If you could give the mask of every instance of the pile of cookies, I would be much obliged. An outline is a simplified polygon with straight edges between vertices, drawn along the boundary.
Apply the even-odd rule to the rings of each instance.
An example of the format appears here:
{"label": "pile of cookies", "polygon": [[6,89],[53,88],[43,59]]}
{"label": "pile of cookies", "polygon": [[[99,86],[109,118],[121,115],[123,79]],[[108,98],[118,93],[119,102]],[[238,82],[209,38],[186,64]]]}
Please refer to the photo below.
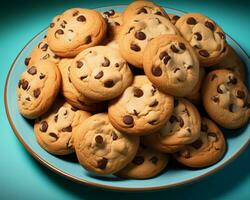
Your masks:
{"label": "pile of cookies", "polygon": [[57,155],[67,155],[75,152],[80,163],[85,169],[98,174],[114,174],[120,177],[129,178],[149,178],[155,176],[165,169],[171,157],[186,166],[194,168],[199,168],[209,166],[219,161],[224,155],[226,148],[226,141],[218,125],[230,129],[240,128],[247,123],[250,115],[249,93],[244,83],[244,64],[234,50],[226,43],[224,31],[212,20],[201,14],[191,13],[180,16],[167,14],[163,8],[151,2],[145,1],[134,1],[121,13],[112,10],[101,13],[94,10],[78,8],[70,9],[55,17],[50,24],[47,34],[33,50],[29,57],[25,59],[27,70],[22,74],[17,87],[17,102],[21,114],[28,119],[35,119],[34,126],[35,135],[40,146],[50,153]]}

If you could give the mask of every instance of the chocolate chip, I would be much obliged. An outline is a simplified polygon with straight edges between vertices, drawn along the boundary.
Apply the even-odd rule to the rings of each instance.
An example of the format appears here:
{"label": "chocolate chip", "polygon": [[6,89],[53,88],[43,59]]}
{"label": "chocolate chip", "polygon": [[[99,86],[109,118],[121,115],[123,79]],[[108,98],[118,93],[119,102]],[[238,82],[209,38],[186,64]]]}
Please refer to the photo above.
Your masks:
{"label": "chocolate chip", "polygon": [[134,115],[138,116],[139,113],[134,109],[133,111]]}
{"label": "chocolate chip", "polygon": [[50,56],[47,52],[42,58],[44,60],[48,59]]}
{"label": "chocolate chip", "polygon": [[77,68],[81,68],[83,66],[83,62],[81,61],[76,61],[76,64]]}
{"label": "chocolate chip", "polygon": [[109,17],[115,15],[115,11],[112,9],[109,11],[105,11],[103,14]]}
{"label": "chocolate chip", "polygon": [[185,50],[186,50],[186,47],[184,43],[180,42],[179,45],[180,49]]}
{"label": "chocolate chip", "polygon": [[42,91],[38,88],[34,90],[33,93],[34,97],[37,98],[38,98],[41,92]]}
{"label": "chocolate chip", "polygon": [[112,140],[114,140],[114,141],[118,139],[118,137],[116,133],[114,132],[112,132]]}
{"label": "chocolate chip", "polygon": [[227,47],[225,45],[221,52],[223,53],[226,52]]}
{"label": "chocolate chip", "polygon": [[179,48],[178,50],[175,45],[171,45],[170,48],[174,53],[178,53],[179,52]]}
{"label": "chocolate chip", "polygon": [[169,120],[169,121],[171,124],[175,122],[176,120],[177,122],[177,118],[173,115],[172,114]]}
{"label": "chocolate chip", "polygon": [[192,46],[197,49],[199,49],[201,48],[197,45]]}
{"label": "chocolate chip", "polygon": [[215,96],[211,97],[212,101],[216,102],[215,103],[219,102],[219,97]]}
{"label": "chocolate chip", "polygon": [[155,14],[155,15],[159,15],[162,16],[162,13],[159,11],[158,10]]}
{"label": "chocolate chip", "polygon": [[125,115],[123,118],[123,122],[127,125],[131,125],[135,122],[134,121],[133,117],[129,115]]}
{"label": "chocolate chip", "polygon": [[157,106],[159,102],[156,100],[155,100],[149,104],[149,107],[153,107]]}
{"label": "chocolate chip", "polygon": [[220,89],[220,85],[218,85],[217,88],[217,92],[221,94],[223,94],[223,92],[221,88]]}
{"label": "chocolate chip", "polygon": [[55,25],[56,24],[52,22],[51,24],[50,22],[50,28],[53,28]]}
{"label": "chocolate chip", "polygon": [[175,73],[180,70],[180,68],[176,68],[175,70],[174,68],[174,73]]}
{"label": "chocolate chip", "polygon": [[136,165],[140,165],[143,164],[144,160],[144,157],[142,156],[135,156],[135,157],[132,162],[132,163]]}
{"label": "chocolate chip", "polygon": [[145,40],[146,38],[146,34],[143,32],[140,31],[135,33],[135,38],[137,38],[139,40]]}
{"label": "chocolate chip", "polygon": [[45,75],[41,73],[39,77],[41,79],[45,78]]}
{"label": "chocolate chip", "polygon": [[220,39],[225,39],[225,34],[221,32],[217,32],[217,34],[222,38]]}
{"label": "chocolate chip", "polygon": [[182,156],[185,158],[187,158],[187,159],[191,157],[191,155],[189,151],[188,150],[184,150],[186,151],[182,152]]}
{"label": "chocolate chip", "polygon": [[141,48],[136,44],[131,44],[130,47],[130,49],[137,52],[141,50]]}
{"label": "chocolate chip", "polygon": [[188,70],[193,68],[192,64],[191,66],[190,64],[187,68]]}
{"label": "chocolate chip", "polygon": [[219,140],[218,139],[217,134],[213,132],[209,132],[207,135],[208,137],[212,137],[215,138],[215,141]]}
{"label": "chocolate chip", "polygon": [[86,37],[85,40],[85,44],[88,44],[92,42],[92,39],[90,35]]}
{"label": "chocolate chip", "polygon": [[143,91],[142,90],[138,88],[134,88],[133,93],[134,91],[134,96],[139,98],[139,97],[143,96]]}
{"label": "chocolate chip", "polygon": [[81,76],[80,79],[81,80],[82,80],[88,77],[88,75],[83,75],[85,76]]}
{"label": "chocolate chip", "polygon": [[72,126],[70,124],[70,126],[63,128],[62,127],[62,132],[72,132]]}
{"label": "chocolate chip", "polygon": [[98,144],[102,144],[103,142],[103,137],[101,135],[97,135],[95,138],[96,143]]}
{"label": "chocolate chip", "polygon": [[108,161],[108,159],[104,158],[100,159],[102,160],[97,161],[97,167],[100,169],[104,170],[106,168]]}
{"label": "chocolate chip", "polygon": [[216,78],[217,78],[217,75],[215,74],[213,74],[211,78],[211,82],[212,81]]}
{"label": "chocolate chip", "polygon": [[118,68],[120,66],[119,63],[115,63],[115,67]]}
{"label": "chocolate chip", "polygon": [[68,113],[66,109],[63,115],[66,116]]}
{"label": "chocolate chip", "polygon": [[202,40],[202,36],[199,32],[195,32],[194,35],[196,36],[196,40],[201,41]]}
{"label": "chocolate chip", "polygon": [[115,84],[113,80],[108,80],[104,82],[104,86],[107,88],[112,88]]}
{"label": "chocolate chip", "polygon": [[180,17],[176,15],[175,14],[172,18],[172,20],[171,20],[174,25],[177,21],[178,21]]}
{"label": "chocolate chip", "polygon": [[54,138],[56,140],[58,140],[58,137],[56,133],[52,132],[50,132],[49,135],[50,136]]}
{"label": "chocolate chip", "polygon": [[178,119],[179,125],[181,127],[185,126],[184,125],[184,122],[182,118],[180,117],[176,118]]}
{"label": "chocolate chip", "polygon": [[27,96],[26,100],[29,101],[31,101],[29,96],[28,98]]}
{"label": "chocolate chip", "polygon": [[24,62],[27,67],[31,59],[29,56],[27,59],[26,57]]}
{"label": "chocolate chip", "polygon": [[208,130],[208,126],[205,124],[201,124],[201,131],[203,132],[207,132]]}
{"label": "chocolate chip", "polygon": [[40,122],[40,126],[39,130],[42,132],[46,132],[48,128],[48,123],[46,121],[42,121]]}
{"label": "chocolate chip", "polygon": [[79,13],[79,11],[75,11],[73,14],[73,17],[77,16]]}
{"label": "chocolate chip", "polygon": [[154,94],[157,90],[155,86],[153,84],[152,86],[153,88],[151,90],[151,94],[154,95]]}
{"label": "chocolate chip", "polygon": [[245,95],[244,91],[240,90],[237,90],[236,93],[236,97],[242,99],[246,98],[245,97]]}
{"label": "chocolate chip", "polygon": [[156,156],[152,156],[154,157],[150,158],[150,161],[154,164],[156,165],[158,161],[158,158]]}
{"label": "chocolate chip", "polygon": [[28,81],[24,80],[22,80],[22,89],[25,90],[27,89],[29,84]]}
{"label": "chocolate chip", "polygon": [[197,22],[195,18],[191,17],[189,17],[186,22],[187,22],[187,24],[191,25],[195,25]]}
{"label": "chocolate chip", "polygon": [[199,50],[199,54],[204,57],[209,57],[209,54],[207,50],[201,49],[203,50]]}
{"label": "chocolate chip", "polygon": [[64,32],[62,29],[58,29],[55,33],[55,37],[57,37],[57,35],[61,35],[65,33]]}
{"label": "chocolate chip", "polygon": [[208,21],[206,21],[205,24],[206,27],[213,31],[214,31],[214,27],[215,28],[213,23]]}
{"label": "chocolate chip", "polygon": [[125,34],[128,34],[136,27],[130,27],[127,33]]}
{"label": "chocolate chip", "polygon": [[48,44],[45,43],[41,48],[41,50],[46,51],[47,51],[48,47]]}
{"label": "chocolate chip", "polygon": [[35,66],[31,66],[33,67],[30,67],[27,71],[29,74],[34,75],[37,73],[37,70]]}
{"label": "chocolate chip", "polygon": [[147,122],[150,123],[148,124],[155,125],[159,123],[158,120],[152,120]]}
{"label": "chocolate chip", "polygon": [[177,107],[179,103],[179,100],[178,99],[174,99],[174,107]]}
{"label": "chocolate chip", "polygon": [[237,84],[237,78],[233,76],[229,76],[228,78],[229,80],[228,84],[233,84],[233,85]]}
{"label": "chocolate chip", "polygon": [[197,140],[190,145],[192,146],[196,149],[200,149],[203,143],[199,138],[198,140]]}
{"label": "chocolate chip", "polygon": [[103,71],[101,71],[93,78],[98,79],[102,78],[104,74]]}
{"label": "chocolate chip", "polygon": [[145,8],[141,8],[137,13],[138,14],[144,13],[147,14],[148,13],[146,9]]}
{"label": "chocolate chip", "polygon": [[154,76],[158,76],[157,77],[162,75],[162,69],[158,66],[154,67],[156,66],[154,66],[151,71]]}
{"label": "chocolate chip", "polygon": [[110,60],[108,58],[104,57],[104,62],[102,64],[103,67],[108,67],[110,64]]}
{"label": "chocolate chip", "polygon": [[71,107],[71,110],[75,112],[79,110],[75,107]]}
{"label": "chocolate chip", "polygon": [[81,15],[77,17],[77,21],[81,22],[85,22],[86,20],[86,18],[82,15]]}
{"label": "chocolate chip", "polygon": [[54,120],[56,123],[58,120],[58,115],[55,115]]}
{"label": "chocolate chip", "polygon": [[168,53],[165,51],[164,51],[160,53],[159,56],[160,60],[161,60],[166,56],[168,56]]}

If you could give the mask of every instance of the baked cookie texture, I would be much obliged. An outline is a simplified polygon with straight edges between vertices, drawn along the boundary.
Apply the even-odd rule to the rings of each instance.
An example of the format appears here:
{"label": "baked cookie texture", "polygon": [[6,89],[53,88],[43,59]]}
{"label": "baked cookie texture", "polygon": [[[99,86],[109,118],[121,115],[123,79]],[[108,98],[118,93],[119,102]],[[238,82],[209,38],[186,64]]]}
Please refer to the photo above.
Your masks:
{"label": "baked cookie texture", "polygon": [[73,60],[73,59],[64,58],[59,62],[58,67],[61,73],[62,80],[61,93],[65,98],[68,103],[77,108],[80,109],[91,112],[95,112],[104,110],[105,108],[106,102],[103,102],[101,103],[88,98],[79,92],[74,86],[69,76],[69,72],[71,64]]}
{"label": "baked cookie texture", "polygon": [[220,62],[224,58],[227,53],[228,49],[225,38],[226,37],[222,29],[212,20],[206,16],[196,13],[189,13],[182,16],[178,20],[175,25],[179,30],[183,37],[183,38],[187,40],[195,50],[198,56],[201,66],[211,66],[216,64]]}
{"label": "baked cookie texture", "polygon": [[70,78],[73,84],[80,93],[89,98],[95,100],[100,101],[109,100],[121,95],[124,90],[132,83],[133,77],[132,73],[127,63],[116,50],[110,47],[104,46],[96,46],[87,49],[83,51],[75,57],[70,68]]}
{"label": "baked cookie texture", "polygon": [[216,163],[217,162],[222,158],[225,153],[226,149],[226,143],[222,132],[221,131],[214,122],[206,118],[202,118],[201,133],[201,134],[200,138],[193,143],[185,146],[182,150],[175,154],[174,153],[174,157],[176,160],[184,165],[194,168],[197,168],[206,167]]}
{"label": "baked cookie texture", "polygon": [[135,1],[127,6],[123,13],[123,20],[124,22],[129,21],[129,20],[141,15],[150,14],[160,16],[162,16],[168,19],[170,19],[169,18],[167,14],[163,8],[156,4],[152,2],[148,1],[138,0],[139,1]]}
{"label": "baked cookie texture", "polygon": [[142,137],[142,141],[145,145],[160,151],[168,153],[172,153],[176,152],[182,148],[185,144],[189,144],[197,140],[200,136],[201,121],[199,112],[191,103],[184,99],[180,98],[181,99],[175,99],[175,106],[172,114],[170,118],[159,131],[153,134],[146,136]]}
{"label": "baked cookie texture", "polygon": [[91,114],[85,111],[79,110],[67,103],[62,100],[57,100],[54,104],[52,109],[40,118],[35,121],[34,128],[35,134],[37,141],[41,147],[50,153],[57,155],[66,155],[74,152],[74,147],[73,143],[74,137],[74,133],[77,127],[87,119]]}
{"label": "baked cookie texture", "polygon": [[150,82],[146,76],[142,75],[140,76],[135,76],[134,81],[132,85],[126,89],[122,95],[116,99],[110,102],[108,109],[108,114],[110,121],[114,127],[123,132],[134,135],[144,135],[152,133],[160,129],[169,118],[173,110],[173,97],[169,95],[165,94],[161,92]]}
{"label": "baked cookie texture", "polygon": [[168,34],[178,34],[177,28],[165,17],[152,14],[144,14],[136,16],[129,21],[125,22],[121,30],[119,40],[119,45],[120,51],[123,57],[131,64],[137,67],[142,68],[143,62],[143,54],[146,47],[149,41],[161,35]]}
{"label": "baked cookie texture", "polygon": [[74,57],[83,50],[89,47],[95,46],[101,42],[105,36],[107,28],[106,22],[99,12],[94,10],[78,8],[74,8],[67,10],[59,16],[55,17],[52,21],[48,30],[47,39],[50,48],[56,55],[64,57]]}
{"label": "baked cookie texture", "polygon": [[55,99],[59,91],[61,83],[61,76],[56,64],[49,61],[39,61],[34,63],[32,67],[28,68],[21,76],[17,88],[17,100],[19,111],[23,116],[29,119],[34,119],[40,116],[49,110]]}
{"label": "baked cookie texture", "polygon": [[250,115],[249,93],[246,87],[239,77],[231,71],[227,70],[216,70],[209,73],[205,79],[203,84],[202,91],[202,96],[203,104],[207,112],[211,118],[218,124],[226,128],[230,129],[234,129],[242,127],[243,125],[247,123]]}
{"label": "baked cookie texture", "polygon": [[137,151],[139,144],[139,137],[129,135],[122,133],[114,128],[111,124],[108,117],[106,113],[100,113],[92,116],[83,122],[79,127],[76,132],[74,139],[74,144],[77,157],[81,165],[88,170],[100,174],[109,174],[114,173],[120,170],[128,164],[134,157]]}
{"label": "baked cookie texture", "polygon": [[147,76],[152,83],[163,92],[167,93],[172,95],[181,97],[189,94],[194,88],[198,81],[199,77],[199,62],[197,58],[196,54],[192,47],[182,37],[175,35],[162,35],[150,41],[147,46],[144,52],[143,59],[143,65],[144,71]]}
{"label": "baked cookie texture", "polygon": [[133,160],[124,168],[115,174],[117,175],[117,176],[125,178],[134,179],[144,179],[151,178],[157,175],[164,170],[168,163],[169,157],[169,156],[163,153],[149,148],[144,146],[141,146]]}
{"label": "baked cookie texture", "polygon": [[58,64],[60,60],[60,57],[53,53],[50,49],[47,42],[47,36],[45,35],[43,39],[39,42],[37,46],[34,47],[30,55],[30,56],[25,59],[25,64],[27,67],[31,67],[34,64],[39,61],[46,60],[50,61],[56,64]]}
{"label": "baked cookie texture", "polygon": [[245,73],[246,75],[245,69],[245,65],[241,58],[240,57],[237,53],[232,47],[228,45],[228,52],[224,59],[219,63],[214,66],[210,67],[213,69],[211,70],[220,69],[225,69],[233,71],[244,83],[245,79]]}

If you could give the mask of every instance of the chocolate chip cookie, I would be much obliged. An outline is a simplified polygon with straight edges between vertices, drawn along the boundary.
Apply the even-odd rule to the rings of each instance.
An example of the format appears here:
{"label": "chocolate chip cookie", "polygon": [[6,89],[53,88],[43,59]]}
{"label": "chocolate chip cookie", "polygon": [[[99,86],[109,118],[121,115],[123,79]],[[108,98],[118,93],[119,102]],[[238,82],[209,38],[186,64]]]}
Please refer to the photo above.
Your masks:
{"label": "chocolate chip cookie", "polygon": [[93,112],[99,111],[104,109],[105,105],[105,103],[99,103],[93,100],[88,98],[79,92],[74,86],[69,76],[69,72],[71,64],[73,60],[74,59],[70,59],[64,58],[66,59],[63,59],[59,62],[58,67],[61,73],[62,79],[62,83],[61,92],[63,96],[64,96],[68,103],[77,108],[80,109],[88,111]]}
{"label": "chocolate chip cookie", "polygon": [[137,16],[148,14],[150,14],[158,16],[163,16],[168,19],[169,19],[168,15],[167,14],[163,8],[156,4],[152,2],[148,1],[138,0],[139,1],[135,1],[127,6],[123,13],[123,18],[124,22],[126,22],[136,17]]}
{"label": "chocolate chip cookie", "polygon": [[158,88],[166,93],[176,96],[185,96],[191,92],[194,88],[198,81],[199,77],[199,62],[195,52],[189,43],[188,43],[181,37],[177,35],[163,35],[156,38],[149,42],[144,52],[143,59],[143,66],[145,73],[148,77],[151,82]]}
{"label": "chocolate chip cookie", "polygon": [[196,168],[206,167],[216,163],[217,162],[222,158],[225,152],[226,148],[226,143],[223,134],[214,122],[206,118],[202,118],[201,133],[201,134],[200,138],[191,144],[185,146],[182,150],[175,154],[174,155],[174,156],[176,160],[184,165],[191,167]]}
{"label": "chocolate chip cookie", "polygon": [[47,42],[47,36],[45,35],[43,39],[39,42],[37,46],[34,47],[29,57],[26,58],[24,62],[26,66],[32,66],[38,61],[43,60],[47,60],[52,62],[56,64],[60,61],[60,57],[53,53],[50,49]]}
{"label": "chocolate chip cookie", "polygon": [[110,102],[108,109],[108,115],[110,120],[114,127],[123,132],[134,135],[144,135],[152,133],[156,131],[162,127],[172,114],[174,101],[172,96],[165,94],[161,92],[150,82],[146,76],[143,75],[139,76],[135,76],[133,84],[125,90],[123,94],[118,98]]}
{"label": "chocolate chip cookie", "polygon": [[158,151],[149,148],[144,146],[143,146],[141,147],[140,147],[136,155],[132,161],[124,168],[120,171],[116,173],[117,176],[125,178],[136,179],[144,179],[151,178],[157,175],[167,166],[169,158],[169,156]]}
{"label": "chocolate chip cookie", "polygon": [[148,14],[146,15],[140,15],[136,16],[132,19],[124,24],[121,30],[119,40],[119,45],[120,51],[123,57],[131,64],[137,67],[142,68],[143,60],[143,53],[145,48],[149,41],[156,37],[160,35],[169,34],[178,34],[178,31],[174,25],[165,17],[152,14]]}
{"label": "chocolate chip cookie", "polygon": [[157,150],[168,153],[172,153],[177,151],[181,149],[185,144],[189,144],[197,140],[200,136],[201,121],[199,113],[197,109],[191,103],[184,99],[175,99],[175,105],[174,110],[169,120],[165,123],[164,127],[157,132],[153,134],[146,136],[142,137],[142,142],[146,145],[151,147]]}
{"label": "chocolate chip cookie", "polygon": [[37,141],[41,147],[50,153],[57,155],[66,155],[74,152],[74,147],[73,143],[74,133],[78,126],[85,120],[92,115],[86,111],[78,110],[76,109],[66,102],[62,100],[57,100],[51,110],[37,120],[34,125],[34,129]]}
{"label": "chocolate chip cookie", "polygon": [[93,10],[77,8],[73,8],[66,11],[62,14],[54,18],[50,24],[48,31],[47,37],[49,46],[52,51],[57,55],[63,57],[73,57],[83,50],[89,47],[94,46],[100,43],[105,36],[107,28],[106,22],[99,12]]}
{"label": "chocolate chip cookie", "polygon": [[134,157],[137,151],[139,144],[139,138],[135,136],[124,134],[115,129],[111,124],[106,113],[100,113],[92,116],[83,122],[77,130],[74,139],[74,144],[77,157],[81,165],[88,170],[100,174],[111,174],[116,172],[120,170],[128,164]]}
{"label": "chocolate chip cookie", "polygon": [[49,61],[37,61],[34,65],[30,67],[22,74],[20,79],[18,83],[17,92],[17,101],[19,110],[21,114],[25,117],[30,119],[34,119],[40,116],[49,110],[57,95],[60,88],[61,82],[61,76],[56,64]]}
{"label": "chocolate chip cookie", "polygon": [[242,127],[243,125],[247,123],[250,115],[250,108],[249,93],[246,87],[239,77],[231,71],[227,70],[216,70],[209,73],[205,79],[203,84],[202,91],[202,97],[204,106],[206,110],[209,115],[215,122],[224,127],[230,129],[234,129]]}
{"label": "chocolate chip cookie", "polygon": [[132,73],[127,63],[116,50],[110,47],[104,46],[96,46],[87,49],[83,51],[75,57],[70,68],[70,78],[73,84],[80,93],[89,98],[95,100],[100,101],[109,100],[121,95],[124,90],[132,83],[133,77]]}
{"label": "chocolate chip cookie", "polygon": [[220,62],[226,55],[228,50],[225,38],[226,37],[222,29],[212,20],[206,16],[196,13],[191,13],[181,16],[180,19],[176,22],[176,26],[182,35],[194,48],[197,53],[201,66],[211,66],[216,64]]}

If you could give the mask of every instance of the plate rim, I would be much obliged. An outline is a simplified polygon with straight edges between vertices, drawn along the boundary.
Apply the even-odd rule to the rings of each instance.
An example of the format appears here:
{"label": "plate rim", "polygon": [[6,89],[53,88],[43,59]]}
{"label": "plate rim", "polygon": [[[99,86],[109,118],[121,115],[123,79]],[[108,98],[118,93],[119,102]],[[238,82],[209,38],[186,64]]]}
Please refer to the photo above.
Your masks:
{"label": "plate rim", "polygon": [[[93,182],[78,178],[67,173],[54,166],[34,152],[30,146],[24,141],[15,126],[10,115],[8,102],[7,100],[8,86],[10,75],[12,71],[17,60],[26,47],[43,32],[49,27],[46,27],[40,31],[31,38],[24,46],[17,55],[12,63],[7,75],[5,82],[4,91],[4,103],[6,115],[10,125],[14,133],[18,139],[24,147],[32,156],[34,158],[45,167],[49,169],[53,172],[74,182],[97,188],[116,191],[125,191],[129,192],[146,191],[153,191],[160,190],[177,187],[187,184],[193,183],[214,173],[218,171],[223,168],[237,158],[246,148],[250,142],[250,137],[245,143],[235,154],[223,163],[215,168],[203,174],[193,178],[183,181],[166,185],[159,186],[145,187],[128,187],[112,186]],[[232,37],[226,34],[231,40],[235,42],[250,61],[250,56],[246,52]],[[127,6],[127,4],[121,4],[117,5],[108,5],[101,7],[95,7],[91,9],[116,7],[117,6]],[[178,9],[169,7],[161,6],[165,9],[170,9],[175,10],[184,14],[188,13]]]}

